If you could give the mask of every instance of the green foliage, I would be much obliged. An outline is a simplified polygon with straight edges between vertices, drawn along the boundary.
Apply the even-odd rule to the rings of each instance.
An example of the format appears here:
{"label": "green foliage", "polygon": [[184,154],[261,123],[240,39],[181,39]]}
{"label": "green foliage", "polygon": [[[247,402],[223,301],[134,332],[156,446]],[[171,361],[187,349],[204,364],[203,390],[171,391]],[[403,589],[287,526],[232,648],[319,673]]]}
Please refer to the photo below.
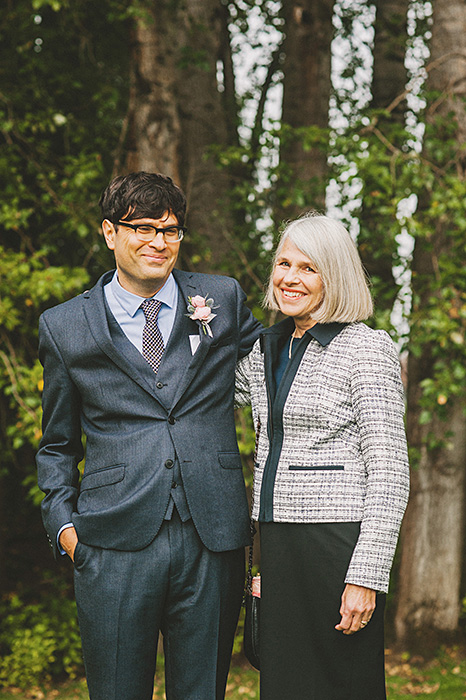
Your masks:
{"label": "green foliage", "polygon": [[[228,148],[212,147],[208,153],[215,159],[218,168],[230,172],[233,184],[225,198],[219,202],[219,210],[226,209],[232,213],[233,229],[221,232],[227,238],[231,249],[231,255],[223,261],[219,271],[236,277],[248,296],[248,304],[259,321],[266,322],[265,314],[260,305],[263,295],[265,282],[268,276],[270,257],[267,244],[273,236],[268,211],[270,204],[269,192],[258,185],[255,169],[255,156],[249,147],[244,146],[232,147]],[[202,239],[196,249],[202,251]],[[197,258],[192,257],[191,261],[195,263]]]}
{"label": "green foliage", "polygon": [[448,137],[458,126],[455,119],[451,115],[427,125],[425,153],[428,159],[424,160],[421,165],[423,186],[419,193],[420,206],[411,230],[416,237],[418,252],[417,264],[412,282],[413,298],[411,318],[411,333],[409,347],[412,353],[425,361],[425,372],[422,380],[421,419],[424,423],[434,416],[441,421],[448,421],[450,405],[456,401],[466,406],[465,374],[466,356],[466,219],[464,212],[464,203],[466,195],[466,181],[456,165],[457,145]]}
{"label": "green foliage", "polygon": [[[466,181],[457,166],[457,145],[454,138],[458,126],[452,115],[427,124],[423,154],[408,145],[409,135],[396,123],[381,117],[379,112],[368,112],[359,122],[336,136],[334,149],[341,157],[334,160],[334,176],[344,184],[348,195],[343,205],[359,223],[358,243],[362,256],[381,276],[372,275],[373,292],[376,300],[376,324],[389,330],[414,357],[424,357],[424,376],[421,381],[422,394],[419,409],[411,405],[410,411],[419,411],[419,423],[427,427],[435,420],[448,422],[450,403],[455,400],[465,402],[466,330],[466,218],[464,211],[466,196]],[[429,449],[447,446],[451,437],[443,430],[441,439],[433,426],[423,436]],[[401,242],[410,240],[418,256],[413,262],[413,253],[404,251]],[[416,207],[406,208],[407,198],[416,195]],[[397,271],[398,286],[393,283],[392,269]],[[429,103],[439,96],[428,95]]]}
{"label": "green foliage", "polygon": [[243,471],[247,487],[251,489],[253,476],[255,444],[256,438],[252,418],[251,409],[250,405],[236,410],[235,419],[236,417],[236,432],[240,454],[241,454],[243,463]]}
{"label": "green foliage", "polygon": [[1,246],[0,251],[0,437],[2,445],[0,473],[16,474],[19,480],[29,480],[34,471],[33,453],[40,438],[40,409],[41,371],[37,359],[37,327],[39,314],[44,309],[79,293],[108,265],[106,247],[98,233],[99,224],[97,200],[113,164],[114,146],[118,141],[127,99],[127,60],[125,22],[127,3],[110,0],[104,4],[81,0],[71,3],[61,0],[20,0],[7,5],[0,21],[0,57],[2,65],[2,89],[0,93],[0,182],[2,189],[0,212]]}
{"label": "green foliage", "polygon": [[[82,268],[56,267],[47,265],[46,248],[29,254],[0,247],[0,390],[4,396],[3,409],[8,418],[4,431],[3,449],[0,464],[7,465],[12,455],[26,445],[37,448],[41,435],[40,425],[41,409],[42,372],[37,356],[37,324],[38,314],[45,304],[52,305],[82,291],[88,280],[88,274]],[[33,469],[32,459],[29,468]]]}
{"label": "green foliage", "polygon": [[31,13],[31,4],[26,0],[10,3],[0,22],[0,55],[2,63],[2,91],[0,95],[0,180],[3,195],[0,210],[0,226],[4,229],[3,244],[16,250],[37,250],[47,247],[47,265],[62,264],[66,255],[68,265],[85,264],[103,248],[97,235],[98,215],[96,200],[107,179],[107,172],[113,165],[111,141],[117,144],[128,92],[122,79],[127,64],[119,43],[124,39],[124,22],[115,20],[110,31],[107,13],[114,6],[81,0],[71,4],[57,1],[36,3],[37,14]]}
{"label": "green foliage", "polygon": [[83,671],[81,653],[81,646],[74,602],[63,596],[63,592],[57,588],[44,600],[38,602],[26,604],[15,594],[0,602],[0,617],[2,621],[0,632],[0,686],[15,686],[24,690],[65,673],[68,677],[73,678]]}

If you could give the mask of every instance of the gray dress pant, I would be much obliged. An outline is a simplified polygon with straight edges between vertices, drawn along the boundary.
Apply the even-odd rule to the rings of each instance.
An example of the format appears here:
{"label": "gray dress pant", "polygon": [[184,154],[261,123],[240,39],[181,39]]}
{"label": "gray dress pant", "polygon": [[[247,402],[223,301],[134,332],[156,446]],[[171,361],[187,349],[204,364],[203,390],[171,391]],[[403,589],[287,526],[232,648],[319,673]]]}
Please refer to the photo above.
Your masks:
{"label": "gray dress pant", "polygon": [[166,520],[152,543],[143,550],[133,552],[101,549],[78,543],[75,556],[75,590],[88,686],[91,700],[152,700],[157,644],[159,629],[163,634],[167,700],[221,700],[224,696],[235,630],[242,598],[244,579],[244,551],[210,552],[200,541],[192,521],[182,522],[175,510],[171,520]]}

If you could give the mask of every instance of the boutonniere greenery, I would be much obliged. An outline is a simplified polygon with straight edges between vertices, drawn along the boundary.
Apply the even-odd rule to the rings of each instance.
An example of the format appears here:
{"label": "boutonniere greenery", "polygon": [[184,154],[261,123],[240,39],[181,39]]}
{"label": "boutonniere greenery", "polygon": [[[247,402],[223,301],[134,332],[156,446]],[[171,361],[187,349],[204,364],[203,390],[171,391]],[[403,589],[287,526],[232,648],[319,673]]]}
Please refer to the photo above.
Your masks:
{"label": "boutonniere greenery", "polygon": [[193,297],[188,297],[188,304],[187,306],[188,312],[187,316],[194,321],[198,321],[204,333],[210,335],[208,336],[213,337],[212,331],[209,324],[217,314],[212,313],[212,308],[219,308],[214,306],[214,301],[212,298],[208,298],[197,295]]}

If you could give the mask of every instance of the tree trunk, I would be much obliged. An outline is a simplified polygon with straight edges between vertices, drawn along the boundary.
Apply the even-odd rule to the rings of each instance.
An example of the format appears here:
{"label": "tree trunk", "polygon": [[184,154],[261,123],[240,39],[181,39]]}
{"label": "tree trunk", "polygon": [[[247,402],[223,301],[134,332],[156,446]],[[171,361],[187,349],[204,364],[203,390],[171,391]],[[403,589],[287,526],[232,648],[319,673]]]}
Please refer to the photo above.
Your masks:
{"label": "tree trunk", "polygon": [[[387,109],[394,100],[404,92],[407,80],[406,68],[404,64],[407,38],[407,14],[411,0],[375,0],[376,13],[373,58],[372,99],[371,105],[376,109]],[[391,113],[398,121],[403,121],[406,102],[402,100]]]}
{"label": "tree trunk", "polygon": [[[6,559],[5,544],[5,537],[8,525],[5,511],[4,500],[4,484],[5,480],[3,474],[0,472],[0,561],[4,563]],[[0,598],[6,590],[5,572],[5,568],[3,564],[0,568]]]}
{"label": "tree trunk", "polygon": [[[447,429],[445,422],[434,420],[427,426],[419,426],[419,411],[410,409],[408,425],[408,437],[411,448],[419,449],[420,454],[419,463],[412,469],[411,496],[403,527],[402,552],[397,595],[398,599],[395,627],[398,641],[409,644],[436,645],[444,633],[451,633],[457,630],[460,610],[460,586],[462,567],[462,550],[464,534],[464,468],[466,453],[463,406],[457,401],[448,412],[448,429],[454,432],[452,449],[436,449],[426,444],[428,430],[441,437]],[[409,403],[415,406],[419,399],[419,385],[411,387],[419,377],[419,364],[427,359],[423,357],[410,360],[408,369],[410,386]]]}
{"label": "tree trunk", "polygon": [[[230,229],[231,223],[222,201],[227,194],[230,184],[228,173],[218,168],[209,150],[214,146],[224,147],[237,142],[236,123],[229,52],[225,40],[228,31],[226,14],[220,0],[159,0],[146,3],[147,13],[136,21],[133,34],[130,100],[128,124],[128,151],[126,171],[145,170],[162,172],[171,176],[187,194],[189,233],[182,246],[182,262],[188,266],[192,260],[198,269],[208,270],[219,265],[229,251],[229,245],[221,230]],[[225,88],[223,94],[219,89],[217,78],[217,61],[223,65]]]}
{"label": "tree trunk", "polygon": [[[393,275],[393,266],[397,251],[397,243],[395,238],[398,228],[393,226],[391,211],[386,217],[381,216],[380,202],[390,200],[392,192],[386,190],[378,177],[379,173],[370,170],[363,174],[362,206],[359,218],[360,230],[358,241],[359,251],[364,265],[374,285],[378,309],[391,311],[398,292],[398,288]],[[378,110],[387,109],[406,90],[407,76],[404,63],[407,38],[407,14],[410,0],[376,0],[375,36],[373,54],[373,74],[371,88],[372,95],[371,108]],[[387,117],[378,116],[378,127],[385,132],[389,140],[397,139],[396,145],[400,148],[399,135],[394,133],[393,125],[403,126],[406,101],[402,99]]]}
{"label": "tree trunk", "polygon": [[[412,492],[403,528],[396,627],[398,641],[440,642],[444,636],[457,631],[460,611],[460,588],[464,534],[464,503],[466,448],[465,401],[464,392],[439,395],[442,412],[432,410],[431,420],[421,419],[421,396],[424,403],[422,380],[435,380],[436,367],[458,361],[441,329],[436,339],[420,344],[419,352],[410,354],[408,369],[408,437],[411,449],[416,457],[412,473]],[[438,173],[432,190],[448,192],[450,185],[441,180],[447,175],[464,180],[465,172],[464,143],[466,132],[466,60],[466,6],[463,0],[436,0],[433,5],[434,15],[428,88],[442,94],[428,110],[428,124],[435,125],[430,141],[443,129],[457,149],[453,156],[440,164],[445,172]],[[455,234],[458,225],[449,214],[434,219],[427,235],[417,239],[412,266],[413,312],[421,320],[424,308],[432,315],[432,297],[437,298],[436,310],[440,313],[444,305],[445,278],[449,259],[456,259],[459,251],[464,251],[464,243],[454,248]],[[428,216],[432,208],[426,192],[419,206],[419,220]],[[424,155],[432,161],[436,158],[434,147],[427,142]],[[414,325],[411,330],[411,343],[416,343],[416,333],[422,332],[422,326]],[[454,278],[448,285],[452,292],[456,292]],[[458,317],[458,333],[465,333]],[[451,307],[450,319],[456,317],[456,311]]]}
{"label": "tree trunk", "polygon": [[284,125],[292,127],[291,133],[283,135],[280,147],[280,157],[282,177],[278,190],[277,212],[280,218],[291,218],[306,210],[324,207],[327,166],[327,148],[303,144],[303,135],[292,131],[304,127],[318,126],[325,130],[328,126],[329,99],[331,90],[331,44],[334,33],[332,21],[334,0],[305,0],[301,2],[283,3],[284,32],[286,36],[283,47],[284,54],[283,71],[283,110],[282,121]]}

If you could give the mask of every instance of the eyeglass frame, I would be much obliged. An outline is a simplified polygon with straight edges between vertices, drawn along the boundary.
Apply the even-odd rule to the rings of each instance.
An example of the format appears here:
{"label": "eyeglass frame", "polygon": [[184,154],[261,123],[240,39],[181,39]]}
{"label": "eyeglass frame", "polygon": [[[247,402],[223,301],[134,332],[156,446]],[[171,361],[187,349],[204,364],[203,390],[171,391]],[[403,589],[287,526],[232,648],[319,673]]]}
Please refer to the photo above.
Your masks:
{"label": "eyeglass frame", "polygon": [[[138,224],[138,225],[123,221],[113,222],[115,226],[122,225],[132,230],[140,242],[150,242],[161,232],[165,242],[172,243],[179,242],[183,239],[187,229],[186,227],[176,224],[170,225],[165,228],[156,227],[150,224]],[[137,229],[143,227],[151,228],[155,233],[151,239],[141,238],[141,234],[138,234]],[[165,236],[167,230],[176,228],[178,231],[178,238],[175,240],[167,240]]]}

